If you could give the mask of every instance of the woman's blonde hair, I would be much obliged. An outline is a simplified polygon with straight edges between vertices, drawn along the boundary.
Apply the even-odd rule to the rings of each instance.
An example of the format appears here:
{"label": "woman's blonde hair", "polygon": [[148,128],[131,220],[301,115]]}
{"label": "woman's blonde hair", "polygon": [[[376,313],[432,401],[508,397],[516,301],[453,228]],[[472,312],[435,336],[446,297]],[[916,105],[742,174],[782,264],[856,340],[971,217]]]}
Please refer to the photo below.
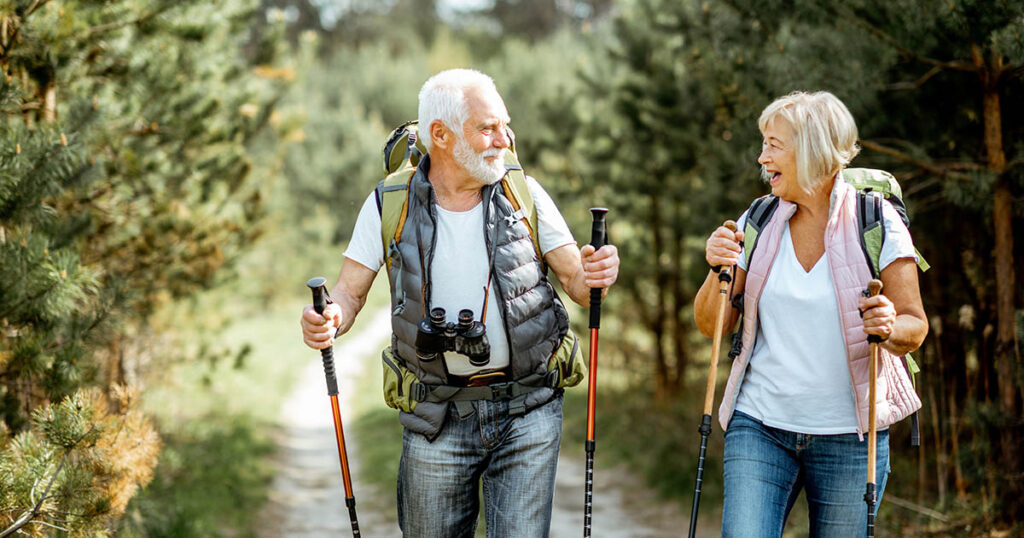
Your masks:
{"label": "woman's blonde hair", "polygon": [[777,99],[764,109],[758,121],[759,128],[762,133],[778,118],[784,118],[793,129],[793,148],[796,152],[797,182],[805,192],[812,192],[817,185],[838,173],[861,151],[857,144],[858,134],[855,122],[847,107],[834,95],[825,91],[810,93],[797,91]]}

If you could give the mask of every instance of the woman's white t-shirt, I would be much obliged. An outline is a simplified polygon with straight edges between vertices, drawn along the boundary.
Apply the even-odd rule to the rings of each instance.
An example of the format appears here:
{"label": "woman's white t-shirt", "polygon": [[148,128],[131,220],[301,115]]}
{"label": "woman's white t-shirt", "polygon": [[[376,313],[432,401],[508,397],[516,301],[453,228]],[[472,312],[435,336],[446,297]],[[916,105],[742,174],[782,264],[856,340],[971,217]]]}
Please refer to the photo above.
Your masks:
{"label": "woman's white t-shirt", "polygon": [[[834,434],[857,432],[857,415],[838,306],[827,255],[823,254],[807,273],[796,258],[788,223],[783,230],[779,249],[758,302],[758,325],[755,343],[737,401],[736,410],[755,417],[768,426],[804,434]],[[885,238],[878,265],[883,269],[897,259],[916,256],[909,231],[890,204],[883,203]],[[739,266],[746,271],[745,252],[740,257]],[[746,213],[739,219],[739,229],[743,229],[746,217]]]}
{"label": "woman's white t-shirt", "polygon": [[[431,308],[444,308],[448,321],[455,322],[461,309],[473,310],[475,320],[480,321],[489,271],[489,262],[484,235],[483,206],[481,202],[466,212],[452,212],[435,205],[437,220],[436,227],[437,237],[431,269]],[[343,256],[377,272],[384,263],[384,253],[381,241],[381,220],[374,195],[372,192],[363,205],[357,218],[352,238]],[[485,369],[503,368],[509,364],[509,350],[501,312],[497,303],[493,280],[490,287],[485,325],[491,351],[489,363],[482,367],[474,367],[465,356],[448,352],[445,357],[449,372],[456,375],[470,375]],[[565,245],[575,244],[572,234],[553,201],[536,180],[528,176],[527,184],[538,213],[538,240],[543,254]]]}

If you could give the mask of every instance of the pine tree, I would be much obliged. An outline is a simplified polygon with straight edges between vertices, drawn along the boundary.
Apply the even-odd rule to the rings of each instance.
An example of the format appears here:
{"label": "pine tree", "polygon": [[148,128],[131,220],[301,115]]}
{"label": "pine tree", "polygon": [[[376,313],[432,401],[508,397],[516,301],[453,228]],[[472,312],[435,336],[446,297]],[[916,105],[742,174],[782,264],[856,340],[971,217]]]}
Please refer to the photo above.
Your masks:
{"label": "pine tree", "polygon": [[133,391],[126,388],[134,354],[145,347],[131,336],[155,307],[217,283],[234,257],[260,235],[262,195],[245,145],[272,123],[272,106],[292,72],[274,65],[276,34],[248,44],[249,57],[240,55],[253,9],[252,2],[138,0],[99,2],[22,1],[0,7],[0,140],[0,536],[16,531],[40,536],[55,528],[75,534],[104,534],[123,511],[132,494],[149,480],[160,445],[154,428],[137,409]]}
{"label": "pine tree", "polygon": [[748,151],[738,157],[736,149],[757,147],[756,115],[770,93],[764,86],[763,45],[755,23],[733,10],[695,2],[645,1],[631,2],[614,21],[614,37],[605,54],[583,73],[587,88],[581,106],[551,106],[549,124],[566,128],[562,139],[553,141],[552,151],[570,149],[578,158],[568,167],[587,180],[579,184],[580,195],[611,205],[618,232],[617,241],[622,261],[618,286],[629,296],[614,307],[627,318],[639,320],[651,340],[656,399],[665,400],[678,394],[684,385],[692,356],[689,339],[695,328],[688,310],[706,270],[698,239],[728,216],[734,218],[758,190],[756,156]]}
{"label": "pine tree", "polygon": [[[924,424],[929,465],[922,458],[918,483],[893,483],[890,494],[918,491],[917,499],[945,510],[952,506],[945,490],[954,485],[966,520],[991,525],[1014,521],[1023,510],[1020,402],[1024,388],[1018,341],[1023,334],[1022,292],[1013,271],[1024,259],[1013,238],[1024,229],[1022,198],[1024,183],[1024,4],[1018,0],[981,1],[859,0],[848,2],[813,0],[732,0],[725,2],[638,0],[627,3],[615,21],[615,39],[606,51],[605,64],[586,75],[592,92],[552,108],[551,121],[588,135],[557,140],[551,150],[571,147],[581,158],[572,165],[591,181],[578,186],[580,197],[607,190],[599,199],[619,201],[620,285],[639,309],[626,315],[641,320],[655,342],[655,365],[662,394],[677,389],[689,330],[682,312],[707,267],[687,260],[701,260],[705,236],[723,219],[735,217],[762,188],[756,183],[757,115],[772,99],[795,90],[829,90],[845,102],[857,120],[864,152],[852,165],[889,169],[901,180],[913,223],[912,234],[934,268],[920,279],[926,309],[931,317],[932,333],[919,353],[923,367]],[[915,461],[903,449],[904,428],[893,428],[894,462]]]}

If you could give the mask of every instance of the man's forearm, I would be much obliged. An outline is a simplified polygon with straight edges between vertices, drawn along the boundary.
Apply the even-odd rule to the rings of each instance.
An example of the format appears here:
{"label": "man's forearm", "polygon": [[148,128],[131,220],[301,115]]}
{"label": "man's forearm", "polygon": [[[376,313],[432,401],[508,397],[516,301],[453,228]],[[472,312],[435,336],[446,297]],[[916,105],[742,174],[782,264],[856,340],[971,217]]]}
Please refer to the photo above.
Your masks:
{"label": "man's forearm", "polygon": [[358,314],[361,310],[365,303],[366,297],[356,297],[349,293],[343,283],[339,282],[335,287],[331,293],[332,300],[341,308],[342,313],[340,325],[337,332],[337,335],[345,334],[352,326]]}
{"label": "man's forearm", "polygon": [[[585,282],[582,271],[580,271],[577,278],[574,278],[572,284],[564,289],[573,301],[581,306],[586,307],[590,307],[591,288]],[[602,299],[608,295],[609,288],[602,288]]]}

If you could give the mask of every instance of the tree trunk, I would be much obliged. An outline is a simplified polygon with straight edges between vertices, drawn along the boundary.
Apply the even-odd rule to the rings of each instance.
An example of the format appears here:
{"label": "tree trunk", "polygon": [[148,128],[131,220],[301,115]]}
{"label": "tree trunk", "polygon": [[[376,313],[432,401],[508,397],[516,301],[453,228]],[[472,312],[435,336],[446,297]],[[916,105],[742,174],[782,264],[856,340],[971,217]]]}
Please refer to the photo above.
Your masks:
{"label": "tree trunk", "polygon": [[[671,386],[672,396],[677,396],[685,382],[687,368],[689,361],[687,338],[689,327],[685,320],[684,309],[692,300],[685,292],[683,284],[685,274],[683,264],[684,255],[683,248],[685,239],[682,233],[672,233],[673,252],[672,259],[673,326],[674,360],[674,373]],[[683,209],[677,199],[673,204],[674,221],[678,222]]]}
{"label": "tree trunk", "polygon": [[983,103],[984,119],[984,137],[988,169],[997,176],[993,197],[993,214],[995,249],[996,308],[997,318],[995,360],[999,376],[998,385],[1000,408],[1006,416],[1014,416],[1016,399],[1015,373],[1014,318],[1015,278],[1013,260],[1012,202],[1013,198],[1008,179],[1003,176],[1007,164],[1002,140],[1001,109],[999,89],[999,65],[991,65],[981,73],[984,85]]}
{"label": "tree trunk", "polygon": [[[981,71],[983,86],[984,135],[988,170],[996,176],[993,197],[993,213],[996,291],[996,333],[994,354],[997,378],[998,401],[1002,416],[1008,421],[1017,421],[1016,408],[1017,385],[1016,381],[1015,312],[1016,289],[1015,284],[1013,228],[1013,197],[1008,178],[1004,176],[1006,164],[1002,135],[1002,125],[999,83],[1003,68],[1002,56],[995,54]],[[999,474],[992,465],[987,469],[991,474],[991,481],[998,484],[992,494],[1005,496],[1008,508],[1020,504],[1022,489],[1018,482],[1008,478],[1020,470],[1016,428],[1002,427],[1001,432],[1001,451],[998,464]],[[975,63],[979,62],[980,54],[975,46]]]}
{"label": "tree trunk", "polygon": [[653,251],[652,256],[655,273],[655,313],[651,329],[655,336],[656,356],[656,378],[655,400],[659,402],[666,401],[669,396],[670,380],[670,374],[664,348],[664,336],[666,324],[666,272],[661,266],[661,255],[665,251],[662,224],[662,216],[658,197],[652,194],[649,198],[651,211],[649,221],[653,235],[652,241]]}

